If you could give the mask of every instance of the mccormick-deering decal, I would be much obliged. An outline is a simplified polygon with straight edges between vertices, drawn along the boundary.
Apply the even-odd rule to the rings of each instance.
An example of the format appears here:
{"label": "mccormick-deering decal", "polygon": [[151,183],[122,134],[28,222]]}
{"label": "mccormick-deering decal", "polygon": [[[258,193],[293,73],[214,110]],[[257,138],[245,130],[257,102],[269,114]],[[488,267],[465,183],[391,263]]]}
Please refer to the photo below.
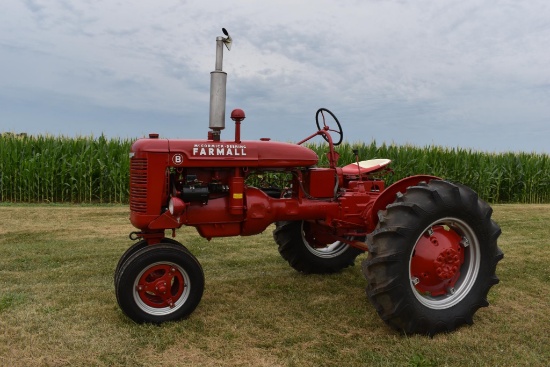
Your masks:
{"label": "mccormick-deering decal", "polygon": [[194,144],[193,149],[192,155],[195,156],[246,156],[246,145],[238,144]]}

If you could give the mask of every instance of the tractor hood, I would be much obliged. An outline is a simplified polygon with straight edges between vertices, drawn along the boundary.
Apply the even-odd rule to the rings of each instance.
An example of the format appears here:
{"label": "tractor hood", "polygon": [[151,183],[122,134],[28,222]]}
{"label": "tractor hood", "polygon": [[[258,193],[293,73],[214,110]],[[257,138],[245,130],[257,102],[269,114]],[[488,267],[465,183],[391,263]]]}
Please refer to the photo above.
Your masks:
{"label": "tractor hood", "polygon": [[183,167],[253,167],[272,168],[307,167],[316,165],[318,161],[318,155],[310,149],[296,144],[268,141],[264,140],[256,141],[242,141],[238,143],[231,141],[219,141],[173,140],[153,138],[138,139],[131,147],[132,156],[139,156],[149,153],[162,153],[169,154],[171,165]]}

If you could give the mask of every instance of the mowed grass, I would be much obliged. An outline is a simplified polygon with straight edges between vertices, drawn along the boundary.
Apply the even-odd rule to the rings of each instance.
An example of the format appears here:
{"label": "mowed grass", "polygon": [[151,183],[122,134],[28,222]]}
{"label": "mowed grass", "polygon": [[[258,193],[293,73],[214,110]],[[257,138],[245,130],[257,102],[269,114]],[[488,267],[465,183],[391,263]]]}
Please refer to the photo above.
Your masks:
{"label": "mowed grass", "polygon": [[0,366],[369,366],[546,366],[550,360],[550,228],[550,205],[497,205],[493,216],[503,229],[499,244],[505,254],[496,271],[502,281],[489,292],[490,307],[479,310],[474,318],[474,325],[463,327],[453,333],[433,337],[400,335],[385,325],[366,298],[364,290],[366,283],[360,271],[361,256],[355,266],[337,274],[325,276],[303,275],[294,271],[279,255],[269,230],[259,236],[216,239],[209,242],[199,237],[192,228],[180,229],[177,236],[197,257],[204,267],[206,287],[201,304],[187,320],[156,326],[134,324],[119,310],[114,296],[113,271],[120,255],[131,243],[126,237],[131,230],[127,206],[2,205],[0,228]]}

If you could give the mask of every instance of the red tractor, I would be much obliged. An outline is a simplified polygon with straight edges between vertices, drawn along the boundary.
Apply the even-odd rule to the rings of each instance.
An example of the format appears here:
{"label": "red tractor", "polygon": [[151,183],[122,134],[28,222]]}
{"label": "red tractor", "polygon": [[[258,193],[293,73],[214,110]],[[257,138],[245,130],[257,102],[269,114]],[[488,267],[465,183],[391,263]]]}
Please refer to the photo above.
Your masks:
{"label": "red tractor", "polygon": [[[504,255],[496,244],[501,229],[491,218],[492,208],[468,187],[428,175],[410,176],[386,187],[380,177],[388,168],[389,160],[379,159],[360,161],[338,168],[338,154],[334,147],[342,143],[342,128],[337,118],[327,109],[319,109],[316,114],[317,132],[296,144],[276,142],[266,138],[255,141],[240,141],[240,125],[246,116],[241,109],[232,110],[231,117],[235,122],[235,139],[228,141],[221,140],[220,135],[225,126],[225,99],[226,73],[222,71],[223,45],[230,49],[231,39],[224,28],[225,37],[216,37],[216,70],[211,73],[210,130],[206,140],[177,140],[159,139],[157,133],[136,141],[130,150],[130,222],[140,230],[129,235],[136,242],[121,256],[115,272],[115,290],[118,303],[126,315],[136,322],[160,323],[183,318],[191,314],[200,302],[204,287],[204,276],[200,263],[184,245],[164,235],[166,230],[174,231],[184,225],[194,226],[202,237],[250,236],[261,233],[275,222],[273,236],[281,255],[295,270],[306,273],[333,273],[352,265],[359,254],[369,251],[361,268],[367,280],[367,295],[384,321],[401,332],[428,334],[451,331],[463,324],[472,324],[473,314],[481,307],[487,306],[487,292],[498,280],[494,270]],[[316,153],[301,144],[317,136],[322,136],[328,143],[328,168],[319,167]],[[285,184],[254,187],[249,181],[255,175],[284,178]],[[331,128],[325,121],[330,116]]]}

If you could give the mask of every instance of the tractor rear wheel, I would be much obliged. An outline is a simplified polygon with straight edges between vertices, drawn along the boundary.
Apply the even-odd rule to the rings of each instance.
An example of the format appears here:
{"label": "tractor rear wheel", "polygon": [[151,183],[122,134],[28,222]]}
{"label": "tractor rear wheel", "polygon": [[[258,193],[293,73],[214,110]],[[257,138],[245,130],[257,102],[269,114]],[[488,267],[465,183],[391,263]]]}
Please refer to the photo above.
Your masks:
{"label": "tractor rear wheel", "polygon": [[313,224],[306,221],[285,221],[283,222],[276,222],[276,227],[273,233],[274,240],[278,245],[279,254],[296,270],[300,272],[321,274],[337,272],[349,266],[354,265],[355,257],[364,252],[345,243],[338,241],[330,243],[323,243],[312,237],[310,228]]}
{"label": "tractor rear wheel", "polygon": [[488,306],[487,295],[490,288],[500,281],[495,274],[497,263],[504,257],[497,244],[497,239],[501,232],[499,226],[491,219],[492,209],[487,203],[479,199],[476,193],[465,186],[434,179],[408,188],[405,194],[398,194],[395,202],[379,213],[379,223],[376,230],[368,236],[369,255],[362,265],[363,272],[368,281],[367,295],[384,321],[395,329],[408,334],[415,333],[433,335],[442,332],[450,332],[462,325],[473,323],[473,314],[481,307]]}
{"label": "tractor rear wheel", "polygon": [[202,268],[197,259],[185,248],[179,244],[161,243],[140,249],[128,258],[121,266],[115,287],[118,303],[123,312],[134,321],[140,323],[145,322],[159,324],[163,322],[179,320],[191,314],[200,302],[204,288],[204,276]]}

